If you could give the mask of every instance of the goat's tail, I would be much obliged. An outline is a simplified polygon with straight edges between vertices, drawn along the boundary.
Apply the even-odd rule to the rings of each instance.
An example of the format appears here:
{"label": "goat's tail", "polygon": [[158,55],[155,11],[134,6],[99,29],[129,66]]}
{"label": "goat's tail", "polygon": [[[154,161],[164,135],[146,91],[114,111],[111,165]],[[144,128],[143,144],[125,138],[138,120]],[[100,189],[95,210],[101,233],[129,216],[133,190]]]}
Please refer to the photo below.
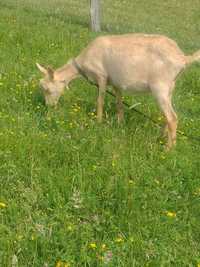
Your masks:
{"label": "goat's tail", "polygon": [[186,57],[186,64],[190,65],[191,64],[194,62],[200,62],[200,50],[198,50],[198,51],[191,55],[187,56]]}

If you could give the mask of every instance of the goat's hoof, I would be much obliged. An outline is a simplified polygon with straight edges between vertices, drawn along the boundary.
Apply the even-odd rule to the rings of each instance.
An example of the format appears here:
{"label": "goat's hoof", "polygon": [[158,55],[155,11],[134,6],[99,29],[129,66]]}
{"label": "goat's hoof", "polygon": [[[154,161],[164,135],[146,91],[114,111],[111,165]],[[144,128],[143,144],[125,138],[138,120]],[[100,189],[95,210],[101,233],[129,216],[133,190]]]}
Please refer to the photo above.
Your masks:
{"label": "goat's hoof", "polygon": [[119,125],[124,123],[124,117],[119,116],[118,118],[117,116],[117,121]]}
{"label": "goat's hoof", "polygon": [[175,146],[176,143],[172,144],[167,144],[165,147],[165,151],[168,152],[172,150]]}
{"label": "goat's hoof", "polygon": [[102,123],[102,119],[97,119],[97,123],[100,124]]}

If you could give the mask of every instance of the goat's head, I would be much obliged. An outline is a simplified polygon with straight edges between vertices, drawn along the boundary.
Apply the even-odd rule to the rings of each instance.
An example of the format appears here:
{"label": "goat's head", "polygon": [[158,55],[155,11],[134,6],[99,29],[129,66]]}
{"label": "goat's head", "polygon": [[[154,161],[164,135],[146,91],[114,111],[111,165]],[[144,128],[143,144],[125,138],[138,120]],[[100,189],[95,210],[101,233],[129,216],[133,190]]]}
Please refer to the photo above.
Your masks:
{"label": "goat's head", "polygon": [[49,67],[45,68],[45,67],[37,63],[36,64],[37,66],[40,71],[44,74],[44,78],[40,80],[40,84],[43,92],[44,93],[45,101],[46,105],[51,106],[55,106],[57,103],[64,90],[65,85],[66,87],[65,81],[55,79],[54,74],[54,70]]}

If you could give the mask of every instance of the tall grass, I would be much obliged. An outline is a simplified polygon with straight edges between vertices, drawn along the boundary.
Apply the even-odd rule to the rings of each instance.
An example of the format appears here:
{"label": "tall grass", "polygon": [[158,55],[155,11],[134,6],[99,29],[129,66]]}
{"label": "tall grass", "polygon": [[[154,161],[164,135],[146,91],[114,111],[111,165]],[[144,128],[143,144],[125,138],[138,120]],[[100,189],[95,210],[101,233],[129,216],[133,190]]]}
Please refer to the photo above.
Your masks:
{"label": "tall grass", "polygon": [[[106,99],[104,124],[97,125],[95,112],[96,88],[82,80],[76,80],[71,86],[71,90],[66,92],[56,109],[47,109],[38,86],[40,75],[35,66],[36,61],[58,67],[77,54],[96,35],[88,30],[88,14],[89,1],[68,0],[40,1],[9,0],[0,2],[0,237],[0,267],[49,266],[114,266],[162,266],[191,267],[200,265],[200,165],[199,142],[194,142],[180,135],[175,149],[169,153],[164,152],[160,131],[150,121],[127,109],[123,126],[117,126],[114,100],[108,95]],[[175,39],[186,53],[191,53],[200,48],[200,33],[199,0],[181,1],[109,1],[102,1],[104,34],[124,32],[146,32],[163,33]],[[198,65],[192,65],[178,80],[173,100],[179,119],[179,130],[188,134],[200,136],[200,77],[200,69]],[[164,119],[151,96],[124,97],[129,104],[141,102],[140,110],[162,123]]]}

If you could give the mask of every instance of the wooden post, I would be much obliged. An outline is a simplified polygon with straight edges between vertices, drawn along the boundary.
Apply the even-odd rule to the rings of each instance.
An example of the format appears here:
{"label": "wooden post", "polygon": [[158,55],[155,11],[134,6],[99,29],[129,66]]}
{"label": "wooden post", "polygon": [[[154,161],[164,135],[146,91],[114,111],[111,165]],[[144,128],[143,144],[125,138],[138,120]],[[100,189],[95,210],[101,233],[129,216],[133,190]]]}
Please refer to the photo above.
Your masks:
{"label": "wooden post", "polygon": [[101,31],[100,18],[100,0],[90,0],[91,4],[90,12],[91,18],[91,24],[92,30],[96,32]]}

